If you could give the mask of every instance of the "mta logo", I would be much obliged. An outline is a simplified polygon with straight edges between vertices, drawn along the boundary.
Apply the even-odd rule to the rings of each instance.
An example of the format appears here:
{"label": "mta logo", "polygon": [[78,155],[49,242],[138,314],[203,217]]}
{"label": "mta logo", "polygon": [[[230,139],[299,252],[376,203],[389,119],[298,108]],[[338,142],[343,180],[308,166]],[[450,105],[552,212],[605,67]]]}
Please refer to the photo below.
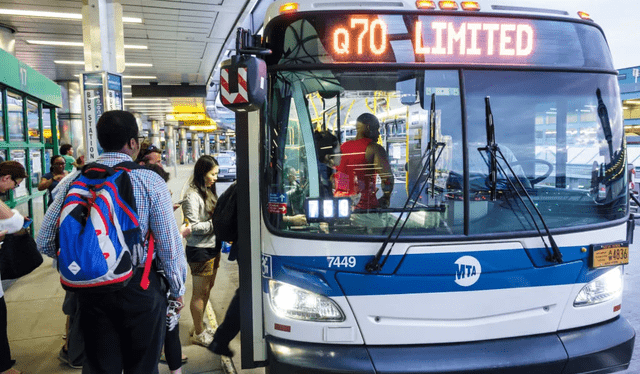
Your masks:
{"label": "mta logo", "polygon": [[471,256],[464,256],[455,261],[455,265],[457,265],[457,268],[455,272],[455,282],[459,285],[465,287],[471,286],[476,283],[480,276],[481,272],[481,266],[478,260]]}

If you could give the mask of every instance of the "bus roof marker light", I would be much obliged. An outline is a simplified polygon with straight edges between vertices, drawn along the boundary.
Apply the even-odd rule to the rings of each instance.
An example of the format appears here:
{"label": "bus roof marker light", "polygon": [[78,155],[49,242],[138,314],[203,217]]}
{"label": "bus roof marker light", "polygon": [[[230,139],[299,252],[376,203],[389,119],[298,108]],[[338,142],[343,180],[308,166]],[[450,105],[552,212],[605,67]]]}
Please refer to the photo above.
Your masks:
{"label": "bus roof marker light", "polygon": [[580,18],[584,20],[587,20],[592,21],[589,14],[583,11],[578,11],[577,13]]}
{"label": "bus roof marker light", "polygon": [[439,1],[438,5],[441,10],[458,10],[458,5],[456,1]]}
{"label": "bus roof marker light", "polygon": [[466,11],[480,11],[480,6],[478,2],[474,1],[462,1],[461,4],[461,8]]}
{"label": "bus roof marker light", "polygon": [[416,8],[419,9],[425,9],[429,10],[436,9],[436,6],[435,1],[427,0],[420,0],[416,1]]}
{"label": "bus roof marker light", "polygon": [[279,13],[282,14],[288,13],[297,12],[299,7],[299,4],[294,2],[288,2],[290,3],[285,3],[279,7]]}

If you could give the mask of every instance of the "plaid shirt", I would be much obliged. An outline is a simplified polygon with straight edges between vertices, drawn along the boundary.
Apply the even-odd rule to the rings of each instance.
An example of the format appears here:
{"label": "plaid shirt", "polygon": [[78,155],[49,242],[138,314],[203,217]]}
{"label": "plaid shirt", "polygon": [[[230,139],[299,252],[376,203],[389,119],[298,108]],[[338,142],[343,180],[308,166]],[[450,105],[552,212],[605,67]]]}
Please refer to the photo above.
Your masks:
{"label": "plaid shirt", "polygon": [[[134,169],[129,174],[133,187],[140,227],[144,238],[150,228],[155,238],[155,251],[167,278],[170,284],[170,295],[176,297],[185,294],[185,283],[187,271],[187,265],[182,241],[173,212],[170,193],[164,180],[155,172],[145,169]],[[57,250],[55,240],[57,224],[64,198],[59,197],[51,204],[46,213],[36,241],[40,251],[50,257],[55,258]],[[101,155],[95,162],[111,167],[124,161],[133,161],[127,154],[115,152],[109,152]],[[72,176],[61,181],[58,187],[60,191],[59,195],[65,196],[71,182],[76,178]],[[146,247],[143,256],[137,265],[142,266],[146,258]],[[133,262],[138,256],[133,254]]]}

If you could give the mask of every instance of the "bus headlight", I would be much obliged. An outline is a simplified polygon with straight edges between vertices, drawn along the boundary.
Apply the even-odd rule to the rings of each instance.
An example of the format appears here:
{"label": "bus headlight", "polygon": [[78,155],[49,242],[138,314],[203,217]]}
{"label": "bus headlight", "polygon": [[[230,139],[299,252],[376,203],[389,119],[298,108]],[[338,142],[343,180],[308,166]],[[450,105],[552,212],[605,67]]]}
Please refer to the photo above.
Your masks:
{"label": "bus headlight", "polygon": [[328,298],[319,294],[285,283],[274,280],[269,280],[269,298],[272,309],[280,316],[293,319],[323,322],[339,322],[344,321],[345,317],[341,309],[335,302]]}
{"label": "bus headlight", "polygon": [[620,295],[623,289],[623,277],[622,266],[618,266],[593,280],[583,287],[577,296],[573,304],[576,307],[592,305],[608,301]]}

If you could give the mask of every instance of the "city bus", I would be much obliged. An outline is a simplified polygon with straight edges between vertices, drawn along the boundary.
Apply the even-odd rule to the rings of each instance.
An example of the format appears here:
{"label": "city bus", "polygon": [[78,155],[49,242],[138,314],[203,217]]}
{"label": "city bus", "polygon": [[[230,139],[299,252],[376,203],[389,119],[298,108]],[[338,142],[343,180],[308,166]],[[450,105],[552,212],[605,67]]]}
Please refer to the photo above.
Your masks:
{"label": "city bus", "polygon": [[[606,373],[628,368],[636,333],[621,315],[624,272],[634,225],[629,213],[627,159],[617,75],[603,31],[585,12],[503,1],[278,1],[268,6],[261,36],[238,33],[237,55],[221,65],[222,102],[236,112],[242,368],[266,366],[268,373]],[[357,118],[365,112],[376,116],[382,136],[370,144],[380,144],[392,169],[388,174],[375,164],[358,164],[375,184],[376,198],[383,198],[382,179],[393,178],[389,204],[361,207],[362,189],[346,195],[335,194],[336,170],[347,154],[340,149],[359,136]],[[335,137],[338,145],[320,142],[328,133]],[[324,189],[327,172],[333,188]]]}

